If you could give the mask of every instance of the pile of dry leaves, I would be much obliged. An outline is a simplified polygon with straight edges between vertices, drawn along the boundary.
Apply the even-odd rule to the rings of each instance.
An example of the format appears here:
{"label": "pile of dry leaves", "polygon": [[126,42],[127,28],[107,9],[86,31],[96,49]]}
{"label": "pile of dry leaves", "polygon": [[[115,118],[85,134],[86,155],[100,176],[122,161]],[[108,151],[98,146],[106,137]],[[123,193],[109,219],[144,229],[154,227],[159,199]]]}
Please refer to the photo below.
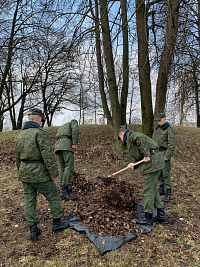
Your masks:
{"label": "pile of dry leaves", "polygon": [[137,201],[133,195],[134,189],[130,183],[122,181],[115,181],[105,182],[97,180],[94,182],[87,181],[84,176],[80,174],[75,174],[72,180],[71,189],[71,193],[76,200],[77,205],[76,210],[77,217],[80,222],[89,227],[91,232],[104,235],[117,236],[123,236],[129,233],[135,233],[139,231],[139,229],[134,219],[135,215],[137,212]]}

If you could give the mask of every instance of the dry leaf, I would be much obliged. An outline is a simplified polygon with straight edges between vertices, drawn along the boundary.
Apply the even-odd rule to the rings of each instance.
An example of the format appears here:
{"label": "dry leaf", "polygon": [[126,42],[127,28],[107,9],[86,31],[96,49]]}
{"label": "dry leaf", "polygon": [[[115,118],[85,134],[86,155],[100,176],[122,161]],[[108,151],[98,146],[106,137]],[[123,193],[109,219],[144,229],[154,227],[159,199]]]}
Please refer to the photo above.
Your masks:
{"label": "dry leaf", "polygon": [[106,242],[106,240],[104,238],[102,241],[102,244],[105,244]]}

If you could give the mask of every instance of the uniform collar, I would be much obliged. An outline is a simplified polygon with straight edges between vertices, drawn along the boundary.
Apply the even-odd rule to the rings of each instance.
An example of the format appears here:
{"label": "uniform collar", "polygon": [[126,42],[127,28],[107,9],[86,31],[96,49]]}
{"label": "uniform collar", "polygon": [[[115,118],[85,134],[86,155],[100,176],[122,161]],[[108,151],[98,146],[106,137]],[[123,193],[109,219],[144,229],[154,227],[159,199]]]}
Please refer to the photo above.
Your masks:
{"label": "uniform collar", "polygon": [[22,129],[23,130],[31,128],[40,128],[41,126],[36,122],[32,121],[28,121],[27,123],[26,121]]}
{"label": "uniform collar", "polygon": [[155,129],[158,130],[156,129],[161,128],[163,130],[167,129],[169,126],[170,128],[170,124],[167,122],[161,126],[157,125]]}
{"label": "uniform collar", "polygon": [[127,133],[131,132],[132,131],[128,130],[124,133],[123,142],[123,146],[127,145],[126,144],[127,138]]}

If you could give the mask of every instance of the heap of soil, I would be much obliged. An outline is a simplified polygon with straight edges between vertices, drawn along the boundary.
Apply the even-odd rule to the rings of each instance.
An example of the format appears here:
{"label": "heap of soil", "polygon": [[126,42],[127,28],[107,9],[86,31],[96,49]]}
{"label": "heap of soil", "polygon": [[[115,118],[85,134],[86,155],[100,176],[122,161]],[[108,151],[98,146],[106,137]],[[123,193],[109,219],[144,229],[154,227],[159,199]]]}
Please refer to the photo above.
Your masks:
{"label": "heap of soil", "polygon": [[117,236],[124,236],[130,233],[135,233],[139,231],[139,228],[136,224],[134,218],[137,211],[137,202],[136,198],[133,194],[134,190],[133,186],[129,182],[114,180],[116,181],[105,181],[95,180],[94,182],[88,181],[85,179],[84,175],[79,174],[75,174],[71,182],[71,194],[75,199],[77,203],[76,210],[76,214],[79,222],[89,227],[89,228],[92,233],[96,233],[104,235]]}

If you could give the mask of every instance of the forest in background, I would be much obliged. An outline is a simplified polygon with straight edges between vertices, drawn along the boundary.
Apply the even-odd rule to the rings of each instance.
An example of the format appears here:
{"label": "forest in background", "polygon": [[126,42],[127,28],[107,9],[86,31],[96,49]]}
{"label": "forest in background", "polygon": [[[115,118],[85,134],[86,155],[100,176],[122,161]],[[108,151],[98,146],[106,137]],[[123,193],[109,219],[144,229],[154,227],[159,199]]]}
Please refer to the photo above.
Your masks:
{"label": "forest in background", "polygon": [[200,1],[164,0],[149,1],[139,0],[132,1],[126,0],[114,1],[100,0],[77,1],[63,0],[16,0],[12,1],[8,0],[0,2],[0,131],[3,130],[5,119],[9,120],[12,130],[20,129],[29,108],[37,106],[43,110],[46,118],[46,125],[51,127],[54,116],[65,110],[73,110],[77,112],[80,124],[84,124],[88,121],[88,117],[92,115],[95,124],[99,115],[103,117],[102,121],[110,125],[115,131],[122,124],[142,121],[142,132],[151,136],[153,129],[153,118],[157,113],[165,111],[172,120],[176,119],[179,124],[194,121],[199,128],[200,122],[199,116],[200,60],[199,56],[200,44]]}

